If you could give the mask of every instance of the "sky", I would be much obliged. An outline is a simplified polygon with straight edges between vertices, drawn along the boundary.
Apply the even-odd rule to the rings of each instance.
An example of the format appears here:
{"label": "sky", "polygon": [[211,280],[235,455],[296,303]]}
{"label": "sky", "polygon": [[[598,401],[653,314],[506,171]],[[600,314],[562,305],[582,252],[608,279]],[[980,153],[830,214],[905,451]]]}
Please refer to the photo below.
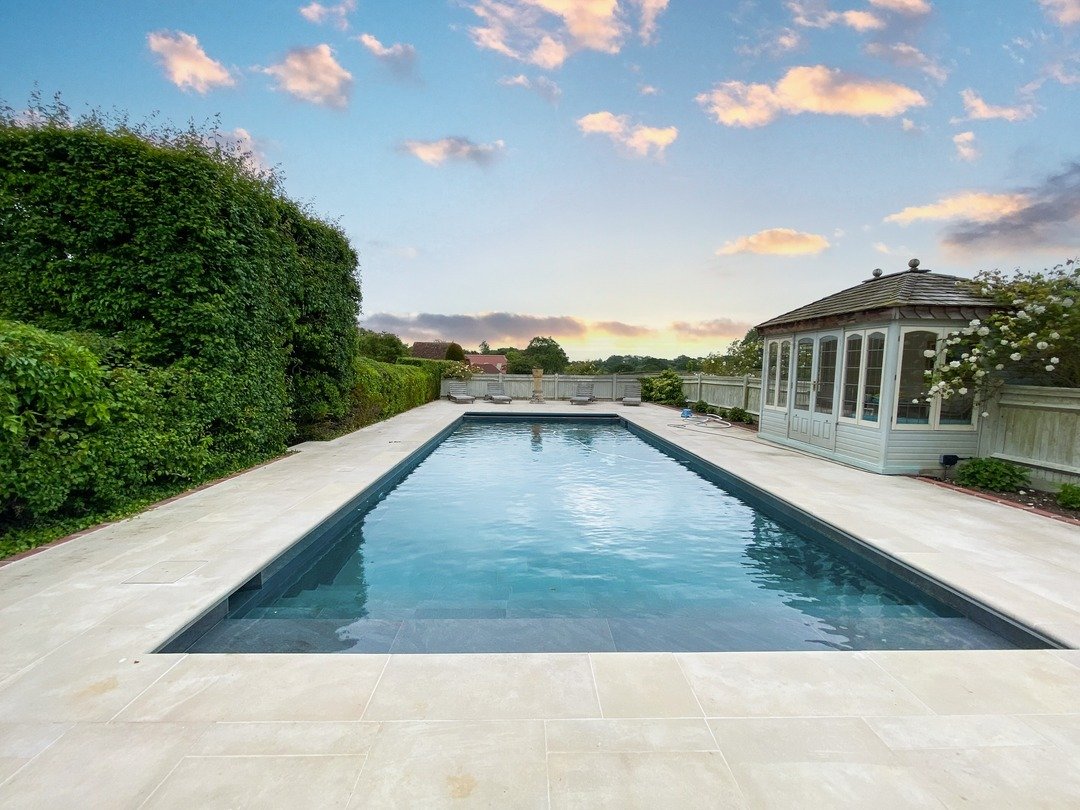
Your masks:
{"label": "sky", "polygon": [[535,335],[553,336],[575,360],[626,354],[701,356],[723,350],[755,324],[869,278],[873,268],[901,271],[914,256],[932,270],[971,278],[979,269],[1040,270],[1080,253],[1080,0],[375,0],[124,1],[2,0],[0,99],[19,110],[36,86],[46,97],[58,92],[73,111],[114,108],[179,124],[219,119],[222,130],[283,176],[285,193],[341,226],[360,256],[364,326],[414,340],[452,339],[466,347],[524,345]]}

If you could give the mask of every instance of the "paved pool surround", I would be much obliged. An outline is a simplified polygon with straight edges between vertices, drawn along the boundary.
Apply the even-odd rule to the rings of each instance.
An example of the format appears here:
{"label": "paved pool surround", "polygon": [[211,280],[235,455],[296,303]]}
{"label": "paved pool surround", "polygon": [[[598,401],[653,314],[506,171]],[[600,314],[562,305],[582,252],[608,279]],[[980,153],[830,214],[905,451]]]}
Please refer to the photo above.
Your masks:
{"label": "paved pool surround", "polygon": [[[0,568],[0,807],[442,806],[847,806],[904,807],[1080,805],[1080,543],[1080,528],[914,480],[874,475],[765,443],[738,429],[707,435],[670,428],[678,412],[654,406],[515,402],[508,406],[434,403],[328,443],[306,443],[286,458]],[[466,411],[615,412],[1074,649],[1026,651],[284,655],[152,654],[153,650],[263,568],[306,532]]]}

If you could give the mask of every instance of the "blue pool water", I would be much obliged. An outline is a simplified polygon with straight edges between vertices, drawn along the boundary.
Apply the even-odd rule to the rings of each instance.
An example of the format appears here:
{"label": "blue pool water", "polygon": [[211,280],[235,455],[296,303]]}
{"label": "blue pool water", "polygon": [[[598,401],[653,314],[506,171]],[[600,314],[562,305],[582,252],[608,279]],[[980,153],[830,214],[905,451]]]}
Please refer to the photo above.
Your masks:
{"label": "blue pool water", "polygon": [[827,541],[807,539],[714,484],[614,421],[607,423],[465,421],[390,492],[356,510],[311,568],[280,576],[200,638],[191,651],[474,652],[537,651],[765,650],[1003,648],[1013,645],[900,581],[892,581]]}

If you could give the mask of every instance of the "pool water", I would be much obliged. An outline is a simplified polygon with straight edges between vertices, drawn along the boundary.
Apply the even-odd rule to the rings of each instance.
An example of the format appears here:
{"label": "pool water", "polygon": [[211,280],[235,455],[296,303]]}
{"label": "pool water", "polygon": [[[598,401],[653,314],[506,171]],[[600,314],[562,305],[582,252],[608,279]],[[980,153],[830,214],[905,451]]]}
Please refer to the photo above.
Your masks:
{"label": "pool water", "polygon": [[463,422],[397,486],[374,502],[362,505],[313,566],[296,574],[214,626],[191,651],[441,652],[807,650],[1008,648],[1014,645],[911,588],[823,540],[809,539],[738,499],[613,420],[607,423],[561,421]]}

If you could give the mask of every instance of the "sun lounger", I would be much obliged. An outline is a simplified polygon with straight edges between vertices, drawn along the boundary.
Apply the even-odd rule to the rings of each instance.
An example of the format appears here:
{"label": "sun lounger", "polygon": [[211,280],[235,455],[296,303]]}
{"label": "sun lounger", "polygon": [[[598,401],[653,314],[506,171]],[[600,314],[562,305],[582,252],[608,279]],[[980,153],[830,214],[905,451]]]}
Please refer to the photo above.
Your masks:
{"label": "sun lounger", "polygon": [[513,400],[510,396],[506,394],[502,383],[498,382],[487,382],[487,393],[484,399],[499,404],[508,404]]}
{"label": "sun lounger", "polygon": [[641,406],[641,384],[636,382],[627,384],[622,401],[623,405]]}
{"label": "sun lounger", "polygon": [[575,392],[571,395],[570,400],[571,404],[586,404],[594,400],[593,391],[593,383],[580,382],[576,384]]}
{"label": "sun lounger", "polygon": [[467,393],[466,383],[463,381],[452,381],[448,383],[448,399],[456,403],[470,404],[474,402],[475,397]]}

